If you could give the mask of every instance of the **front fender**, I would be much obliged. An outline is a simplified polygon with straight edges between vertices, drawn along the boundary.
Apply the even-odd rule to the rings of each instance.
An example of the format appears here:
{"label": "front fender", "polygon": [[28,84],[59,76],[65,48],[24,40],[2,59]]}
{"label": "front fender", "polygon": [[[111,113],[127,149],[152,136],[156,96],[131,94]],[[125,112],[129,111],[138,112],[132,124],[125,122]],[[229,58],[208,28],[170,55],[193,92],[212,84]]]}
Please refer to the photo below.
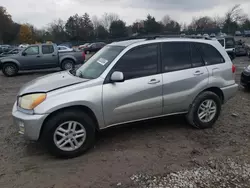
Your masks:
{"label": "front fender", "polygon": [[[92,87],[86,88],[79,88],[75,90],[65,91],[56,91],[48,93],[47,96],[46,100],[39,105],[34,109],[34,113],[37,114],[50,114],[54,112],[63,108],[77,106],[84,106],[90,109],[94,114],[98,122],[100,128],[104,127],[104,121],[102,109],[102,85],[97,85]],[[62,90],[66,90],[68,88],[66,88]],[[78,87],[76,86],[71,86],[74,87]]]}
{"label": "front fender", "polygon": [[20,63],[15,59],[9,58],[4,58],[2,59],[1,60],[1,64],[3,65],[5,63],[14,63],[19,67],[20,67]]}
{"label": "front fender", "polygon": [[74,61],[75,62],[77,62],[77,60],[74,56],[68,55],[63,55],[63,56],[59,58],[60,65],[65,59],[70,59]]}

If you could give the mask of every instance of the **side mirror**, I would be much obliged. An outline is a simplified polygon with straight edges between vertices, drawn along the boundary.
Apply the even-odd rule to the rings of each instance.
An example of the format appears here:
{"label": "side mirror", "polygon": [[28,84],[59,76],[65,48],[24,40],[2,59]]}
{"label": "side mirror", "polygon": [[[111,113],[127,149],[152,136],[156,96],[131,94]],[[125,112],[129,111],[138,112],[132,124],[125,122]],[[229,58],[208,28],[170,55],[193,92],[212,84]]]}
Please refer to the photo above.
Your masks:
{"label": "side mirror", "polygon": [[22,52],[22,55],[25,56],[28,54],[26,52]]}
{"label": "side mirror", "polygon": [[111,81],[114,82],[123,82],[124,80],[124,74],[122,72],[116,71],[112,73],[111,77]]}

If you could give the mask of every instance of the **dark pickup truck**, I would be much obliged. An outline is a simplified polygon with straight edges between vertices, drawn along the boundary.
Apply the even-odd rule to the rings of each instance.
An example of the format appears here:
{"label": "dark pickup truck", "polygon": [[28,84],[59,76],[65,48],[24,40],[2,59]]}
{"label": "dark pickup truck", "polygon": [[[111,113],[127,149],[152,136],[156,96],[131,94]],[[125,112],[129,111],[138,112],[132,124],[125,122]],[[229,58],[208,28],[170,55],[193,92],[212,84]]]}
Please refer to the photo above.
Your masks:
{"label": "dark pickup truck", "polygon": [[13,55],[9,55],[5,57],[0,58],[0,68],[5,76],[15,76],[18,72],[20,70],[28,70],[43,69],[60,67],[62,70],[73,69],[76,64],[80,64],[84,63],[85,59],[85,53],[80,51],[64,52],[58,52],[57,47],[56,45],[52,44],[37,44],[35,45],[31,45],[24,49],[18,53]]}

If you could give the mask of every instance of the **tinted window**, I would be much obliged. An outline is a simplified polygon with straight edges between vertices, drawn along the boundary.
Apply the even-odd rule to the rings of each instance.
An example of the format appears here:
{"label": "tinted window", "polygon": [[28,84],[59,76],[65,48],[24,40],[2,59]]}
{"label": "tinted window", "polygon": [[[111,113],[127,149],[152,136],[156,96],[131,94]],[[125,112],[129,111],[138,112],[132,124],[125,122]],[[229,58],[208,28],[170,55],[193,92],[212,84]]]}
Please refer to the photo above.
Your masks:
{"label": "tinted window", "polygon": [[50,54],[54,52],[54,47],[51,45],[43,45],[42,48],[42,53],[45,54]]}
{"label": "tinted window", "polygon": [[212,46],[212,45],[201,43],[197,43],[195,44],[197,48],[201,51],[203,58],[207,64],[208,65],[218,64],[221,63],[225,62],[224,58],[222,56],[217,49]]}
{"label": "tinted window", "polygon": [[117,63],[114,68],[114,70],[123,72],[125,77],[125,79],[131,79],[135,78],[148,76],[150,75],[157,74],[157,66],[158,62],[157,49],[157,44],[149,44],[151,45],[146,45],[138,47],[135,48],[127,52]]}
{"label": "tinted window", "polygon": [[191,62],[190,45],[189,43],[181,42],[167,42],[162,44],[162,68],[163,72],[175,71],[184,69],[191,68],[192,66]]}
{"label": "tinted window", "polygon": [[27,55],[35,55],[39,54],[39,47],[37,46],[30,46],[32,47],[28,47],[25,51]]}
{"label": "tinted window", "polygon": [[204,65],[204,63],[200,52],[196,47],[193,42],[192,44],[191,42],[190,46],[191,48],[191,53],[192,67],[199,67]]}

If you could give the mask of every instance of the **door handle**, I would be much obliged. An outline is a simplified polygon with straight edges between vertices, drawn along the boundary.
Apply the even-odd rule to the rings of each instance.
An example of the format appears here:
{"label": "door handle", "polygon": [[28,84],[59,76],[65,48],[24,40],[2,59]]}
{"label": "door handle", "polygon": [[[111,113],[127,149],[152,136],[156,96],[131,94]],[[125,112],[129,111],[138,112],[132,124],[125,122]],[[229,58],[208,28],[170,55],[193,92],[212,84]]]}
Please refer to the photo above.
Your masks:
{"label": "door handle", "polygon": [[196,76],[198,76],[204,74],[204,72],[198,71],[194,72],[196,73],[192,73]]}
{"label": "door handle", "polygon": [[160,83],[160,80],[152,79],[147,83],[150,84],[155,84]]}
{"label": "door handle", "polygon": [[37,55],[37,57],[40,57],[40,55]]}
{"label": "door handle", "polygon": [[52,56],[55,56],[55,54],[52,54]]}

